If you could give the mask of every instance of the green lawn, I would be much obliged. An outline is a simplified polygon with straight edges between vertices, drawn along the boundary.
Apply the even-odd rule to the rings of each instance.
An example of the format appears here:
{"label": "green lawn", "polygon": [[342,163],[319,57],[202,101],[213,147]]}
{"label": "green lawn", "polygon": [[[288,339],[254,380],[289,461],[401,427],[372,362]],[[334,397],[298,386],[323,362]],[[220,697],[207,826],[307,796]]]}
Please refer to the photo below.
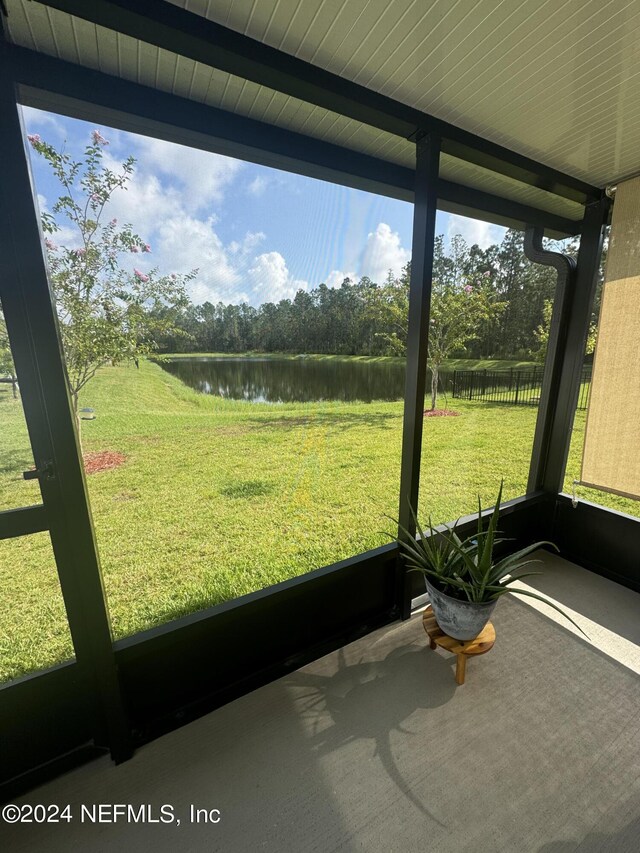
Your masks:
{"label": "green lawn", "polygon": [[[379,545],[393,525],[386,515],[396,516],[403,403],[250,404],[199,395],[154,364],[146,362],[139,367],[104,368],[92,382],[80,402],[95,407],[98,419],[83,424],[84,449],[122,451],[127,461],[119,468],[90,475],[88,481],[114,635],[122,637],[196,609],[255,590]],[[487,505],[495,496],[500,478],[505,476],[505,500],[525,492],[536,409],[448,400],[460,417],[426,419],[420,508],[423,515],[430,511],[435,524],[473,510],[479,491]],[[2,541],[0,569],[0,680],[59,661],[72,654],[48,534]],[[20,406],[8,393],[0,393],[0,419],[3,449],[0,470],[0,510],[38,501],[38,486],[20,478],[31,462]],[[581,489],[580,495],[640,516],[639,503]],[[569,477],[579,470],[579,445],[573,445]],[[576,435],[584,428],[584,413],[579,413]]]}

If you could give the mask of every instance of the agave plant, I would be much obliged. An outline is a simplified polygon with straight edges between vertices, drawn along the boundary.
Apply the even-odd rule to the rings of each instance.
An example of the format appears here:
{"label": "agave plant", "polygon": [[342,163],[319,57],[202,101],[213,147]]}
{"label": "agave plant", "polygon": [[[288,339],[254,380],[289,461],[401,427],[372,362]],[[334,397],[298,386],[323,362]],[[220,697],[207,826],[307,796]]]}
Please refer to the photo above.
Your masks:
{"label": "agave plant", "polygon": [[480,495],[478,499],[477,531],[463,540],[456,532],[458,522],[451,526],[447,525],[443,531],[434,530],[429,517],[428,530],[430,535],[426,535],[419,522],[415,510],[411,509],[419,539],[414,537],[406,529],[400,526],[406,537],[397,541],[409,570],[422,572],[446,595],[459,600],[480,604],[491,602],[508,592],[529,596],[546,604],[558,612],[586,636],[585,632],[556,604],[535,592],[519,588],[512,589],[510,585],[519,580],[542,573],[534,571],[521,572],[524,567],[540,561],[525,559],[534,551],[545,544],[559,551],[553,542],[540,541],[497,560],[494,556],[494,547],[507,540],[499,538],[497,528],[504,481],[502,481],[488,526],[484,530]]}

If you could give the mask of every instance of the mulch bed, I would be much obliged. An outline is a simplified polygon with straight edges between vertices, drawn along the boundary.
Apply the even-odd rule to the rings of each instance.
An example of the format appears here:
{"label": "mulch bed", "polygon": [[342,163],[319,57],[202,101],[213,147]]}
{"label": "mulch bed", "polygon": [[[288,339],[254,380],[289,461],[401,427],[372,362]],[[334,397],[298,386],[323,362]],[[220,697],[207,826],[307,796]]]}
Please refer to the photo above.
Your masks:
{"label": "mulch bed", "polygon": [[447,416],[455,417],[459,416],[459,412],[453,410],[441,409],[436,409],[432,410],[424,410],[424,417],[449,417]]}
{"label": "mulch bed", "polygon": [[121,453],[113,451],[98,451],[96,452],[87,452],[83,454],[84,465],[86,473],[91,474],[119,467],[126,459],[125,455]]}

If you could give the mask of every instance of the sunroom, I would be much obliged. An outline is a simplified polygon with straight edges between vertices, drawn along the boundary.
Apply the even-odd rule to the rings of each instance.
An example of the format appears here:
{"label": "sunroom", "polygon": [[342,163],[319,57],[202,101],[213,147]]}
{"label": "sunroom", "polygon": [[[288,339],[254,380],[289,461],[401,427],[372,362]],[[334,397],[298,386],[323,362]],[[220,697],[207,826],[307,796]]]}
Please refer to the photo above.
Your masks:
{"label": "sunroom", "polygon": [[[130,849],[249,850],[636,850],[640,845],[640,620],[640,79],[636,68],[640,5],[636,2],[549,3],[379,0],[235,0],[2,0],[0,422],[2,433],[0,507],[0,712],[2,812],[0,838],[8,850]],[[502,481],[500,555],[540,542],[541,575],[520,584],[530,596],[504,595],[492,617],[496,643],[455,682],[455,656],[429,646],[426,583],[400,556],[422,520],[441,532],[457,519],[460,537],[475,537],[478,494],[486,526]]]}

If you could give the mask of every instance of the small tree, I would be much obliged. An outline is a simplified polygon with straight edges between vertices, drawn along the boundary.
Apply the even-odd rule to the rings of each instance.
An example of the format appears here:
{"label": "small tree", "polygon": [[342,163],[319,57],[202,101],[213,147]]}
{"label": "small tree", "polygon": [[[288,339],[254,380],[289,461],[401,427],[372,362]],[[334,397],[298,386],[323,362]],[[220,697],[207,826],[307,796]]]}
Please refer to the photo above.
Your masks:
{"label": "small tree", "polygon": [[[105,223],[107,206],[115,193],[125,189],[133,174],[135,159],[129,156],[116,172],[104,165],[104,148],[110,143],[95,129],[80,161],[73,160],[69,153],[57,150],[35,134],[28,137],[33,149],[48,162],[63,191],[49,213],[43,213],[42,222],[47,250],[52,284],[64,347],[66,376],[76,413],[79,393],[102,366],[132,359],[137,365],[140,357],[156,349],[158,337],[176,331],[175,322],[178,312],[188,304],[185,286],[197,273],[163,275],[155,268],[148,272],[127,268],[126,261],[133,254],[151,252],[151,247],[127,224],[120,226],[114,217]],[[74,237],[67,239],[59,220],[65,220]],[[56,243],[56,233],[65,238]]]}
{"label": "small tree", "polygon": [[431,371],[431,411],[436,408],[440,368],[444,360],[476,338],[483,323],[493,320],[504,310],[506,303],[497,302],[490,286],[489,274],[485,273],[479,280],[472,282],[466,278],[455,280],[433,280],[429,332],[428,341],[428,365]]}
{"label": "small tree", "polygon": [[[440,368],[444,360],[476,338],[482,325],[499,317],[507,303],[497,301],[491,282],[491,272],[485,272],[473,281],[465,271],[467,249],[462,238],[454,238],[452,258],[445,255],[443,237],[436,238],[431,300],[427,364],[431,371],[431,411],[436,408]],[[386,342],[390,353],[401,355],[406,352],[411,264],[410,260],[405,266],[399,279],[388,278],[384,286],[378,290],[373,308],[379,326],[384,328],[377,335]]]}

